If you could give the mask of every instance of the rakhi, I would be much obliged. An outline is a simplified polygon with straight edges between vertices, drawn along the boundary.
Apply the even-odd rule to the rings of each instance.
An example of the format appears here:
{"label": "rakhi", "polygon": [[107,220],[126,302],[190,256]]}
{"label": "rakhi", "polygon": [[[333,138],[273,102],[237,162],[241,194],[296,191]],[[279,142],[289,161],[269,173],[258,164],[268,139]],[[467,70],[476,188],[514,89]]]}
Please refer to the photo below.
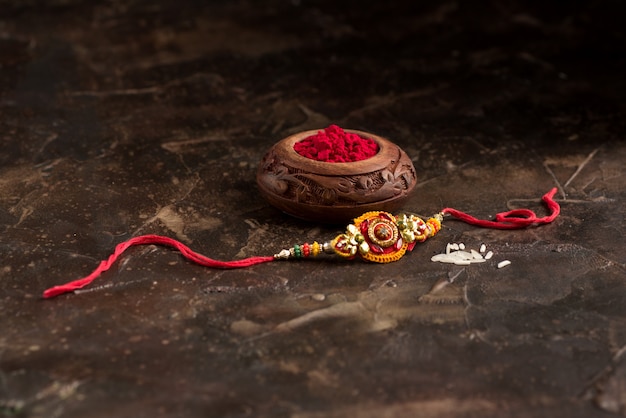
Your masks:
{"label": "rakhi", "polygon": [[411,214],[394,215],[384,211],[369,211],[358,217],[346,228],[345,232],[324,243],[315,242],[311,243],[295,244],[291,248],[282,250],[272,256],[258,256],[232,261],[221,261],[212,259],[195,252],[179,241],[165,236],[155,235],[145,235],[134,237],[117,245],[108,259],[102,261],[96,269],[86,277],[47,289],[43,294],[43,298],[50,298],[80,289],[86,286],[111,267],[129,247],[140,245],[160,245],[175,248],[187,259],[202,266],[221,269],[236,269],[279,260],[303,259],[325,254],[336,255],[343,259],[360,259],[371,262],[387,263],[396,261],[414,249],[415,245],[435,235],[440,231],[442,222],[445,216],[451,216],[466,223],[480,227],[510,230],[551,223],[560,213],[560,206],[553,198],[558,189],[554,188],[541,197],[550,214],[539,218],[531,209],[516,209],[496,214],[495,220],[482,220],[452,208],[445,208],[426,220]]}

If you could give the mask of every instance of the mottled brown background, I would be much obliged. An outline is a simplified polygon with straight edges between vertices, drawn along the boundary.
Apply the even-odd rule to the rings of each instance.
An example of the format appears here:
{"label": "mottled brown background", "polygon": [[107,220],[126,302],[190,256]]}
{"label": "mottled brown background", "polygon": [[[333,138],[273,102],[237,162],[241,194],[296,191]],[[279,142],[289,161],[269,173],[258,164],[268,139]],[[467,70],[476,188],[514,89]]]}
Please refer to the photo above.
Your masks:
{"label": "mottled brown background", "polygon": [[[272,0],[268,1],[0,0],[0,417],[606,417],[626,414],[626,295],[624,235],[626,37],[623,1],[394,1]],[[120,242],[138,234],[157,233],[177,238],[201,252],[221,260],[271,254],[295,242],[331,238],[343,228],[295,220],[268,206],[257,192],[254,179],[257,163],[272,144],[293,131],[322,128],[330,123],[383,135],[400,145],[412,158],[420,178],[406,208],[427,215],[449,205],[485,218],[508,208],[525,207],[544,213],[538,198],[554,186],[563,210],[555,224],[514,232],[482,230],[450,220],[438,236],[395,264],[377,265],[326,260],[268,264],[237,271],[212,271],[185,262],[175,251],[149,246],[133,249],[94,285],[82,293],[43,301],[43,289],[86,275]],[[497,255],[488,263],[461,268],[429,261],[451,241],[477,249],[483,242]],[[512,266],[498,270],[496,262],[511,259]]]}

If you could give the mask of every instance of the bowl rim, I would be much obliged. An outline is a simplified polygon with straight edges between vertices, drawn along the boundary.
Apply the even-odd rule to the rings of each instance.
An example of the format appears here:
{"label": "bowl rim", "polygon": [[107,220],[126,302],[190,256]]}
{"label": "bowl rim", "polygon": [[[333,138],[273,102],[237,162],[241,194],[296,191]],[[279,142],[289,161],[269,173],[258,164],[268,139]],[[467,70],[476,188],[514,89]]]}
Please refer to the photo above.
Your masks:
{"label": "bowl rim", "polygon": [[283,161],[288,161],[296,168],[300,168],[309,172],[319,174],[325,174],[331,171],[337,175],[348,175],[368,173],[376,170],[380,170],[388,166],[390,160],[397,160],[400,158],[401,150],[399,146],[384,138],[368,132],[350,129],[344,129],[346,132],[353,133],[372,140],[377,143],[379,150],[375,155],[367,159],[353,162],[327,162],[315,160],[301,155],[293,148],[295,144],[310,136],[317,134],[321,130],[312,130],[302,131],[291,135],[278,142],[273,149]]}

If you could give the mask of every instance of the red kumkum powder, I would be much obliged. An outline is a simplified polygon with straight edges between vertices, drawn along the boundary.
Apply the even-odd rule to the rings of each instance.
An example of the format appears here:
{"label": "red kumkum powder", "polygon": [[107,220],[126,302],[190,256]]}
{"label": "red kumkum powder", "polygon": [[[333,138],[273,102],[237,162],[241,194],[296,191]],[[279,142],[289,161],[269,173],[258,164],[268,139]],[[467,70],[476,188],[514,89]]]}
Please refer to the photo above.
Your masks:
{"label": "red kumkum powder", "polygon": [[371,139],[362,137],[356,134],[346,132],[337,125],[331,125],[325,129],[294,144],[294,150],[299,154],[307,158],[324,162],[354,162],[364,160],[372,157],[378,153],[379,148],[375,141]]}

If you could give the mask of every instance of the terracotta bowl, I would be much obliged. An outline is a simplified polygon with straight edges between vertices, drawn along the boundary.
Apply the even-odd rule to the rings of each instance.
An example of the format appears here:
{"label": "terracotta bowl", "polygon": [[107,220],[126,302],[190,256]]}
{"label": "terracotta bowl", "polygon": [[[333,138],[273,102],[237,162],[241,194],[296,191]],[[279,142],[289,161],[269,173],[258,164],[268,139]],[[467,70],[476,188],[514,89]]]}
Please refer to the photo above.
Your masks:
{"label": "terracotta bowl", "polygon": [[379,152],[374,156],[365,160],[343,163],[321,162],[300,155],[294,149],[294,144],[318,132],[318,130],[311,130],[292,135],[276,143],[261,160],[257,172],[257,182],[260,192],[271,205],[295,217],[318,222],[333,223],[346,223],[368,211],[379,210],[393,212],[401,207],[416,183],[416,175],[414,167],[410,159],[402,149],[387,139],[365,132],[353,130],[345,130],[373,140],[379,145]]}

